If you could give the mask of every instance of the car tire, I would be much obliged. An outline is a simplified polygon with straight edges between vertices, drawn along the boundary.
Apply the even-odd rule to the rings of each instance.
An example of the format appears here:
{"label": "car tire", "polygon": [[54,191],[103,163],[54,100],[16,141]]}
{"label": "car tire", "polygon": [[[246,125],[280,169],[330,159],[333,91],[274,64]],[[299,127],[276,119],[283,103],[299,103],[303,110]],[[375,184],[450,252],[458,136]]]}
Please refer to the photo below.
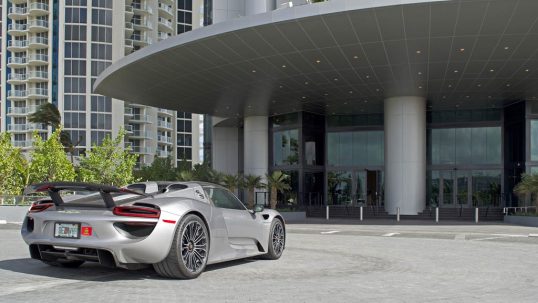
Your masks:
{"label": "car tire", "polygon": [[81,265],[85,263],[85,261],[79,260],[75,260],[55,261],[48,261],[42,260],[42,262],[50,266],[58,267],[71,268],[77,268],[81,266]]}
{"label": "car tire", "polygon": [[[279,218],[275,218],[271,224],[268,242],[268,253],[262,256],[263,259],[275,260],[280,258],[284,250],[286,237],[285,228],[283,221]],[[273,242],[276,241],[276,243]]]}
{"label": "car tire", "polygon": [[175,233],[171,248],[167,257],[162,261],[153,265],[156,272],[160,275],[167,278],[182,279],[193,279],[198,277],[204,270],[206,266],[209,253],[209,233],[204,221],[197,215],[191,214],[184,217],[179,223]]}

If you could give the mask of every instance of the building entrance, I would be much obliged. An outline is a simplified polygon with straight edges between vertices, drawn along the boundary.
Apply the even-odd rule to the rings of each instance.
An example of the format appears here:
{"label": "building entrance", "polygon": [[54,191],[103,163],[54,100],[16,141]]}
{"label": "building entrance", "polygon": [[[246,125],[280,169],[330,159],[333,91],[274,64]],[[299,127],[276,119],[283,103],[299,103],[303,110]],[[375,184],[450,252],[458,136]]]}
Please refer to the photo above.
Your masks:
{"label": "building entrance", "polygon": [[437,205],[440,207],[470,207],[472,203],[471,192],[470,171],[446,170],[434,170],[432,173],[432,187],[431,191],[432,195],[430,203],[433,205]]}
{"label": "building entrance", "polygon": [[380,170],[355,170],[351,171],[334,171],[328,172],[328,198],[329,204],[336,205],[371,206],[381,206],[383,201],[382,196],[383,172]]}

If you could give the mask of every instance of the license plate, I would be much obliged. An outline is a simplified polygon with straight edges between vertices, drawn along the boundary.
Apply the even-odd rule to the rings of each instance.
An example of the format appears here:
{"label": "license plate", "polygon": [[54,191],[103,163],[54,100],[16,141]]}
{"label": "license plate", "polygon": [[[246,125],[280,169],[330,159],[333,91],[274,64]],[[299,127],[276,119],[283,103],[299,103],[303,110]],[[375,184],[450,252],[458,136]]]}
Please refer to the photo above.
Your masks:
{"label": "license plate", "polygon": [[80,237],[80,223],[55,223],[54,236],[54,237],[58,238],[62,238],[79,239]]}

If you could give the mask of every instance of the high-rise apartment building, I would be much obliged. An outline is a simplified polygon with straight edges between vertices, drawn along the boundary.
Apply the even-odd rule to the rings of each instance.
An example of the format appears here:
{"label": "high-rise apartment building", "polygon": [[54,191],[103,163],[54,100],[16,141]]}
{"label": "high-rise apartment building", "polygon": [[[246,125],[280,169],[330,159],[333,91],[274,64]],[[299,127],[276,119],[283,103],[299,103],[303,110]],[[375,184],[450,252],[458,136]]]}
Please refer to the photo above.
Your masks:
{"label": "high-rise apartment building", "polygon": [[77,147],[77,155],[94,145],[99,144],[106,135],[115,135],[123,126],[128,134],[124,142],[140,155],[140,165],[148,165],[157,157],[171,157],[176,161],[186,160],[199,163],[197,142],[198,130],[198,116],[169,110],[129,103],[92,93],[93,82],[103,70],[117,60],[151,44],[190,30],[201,22],[193,10],[193,1],[175,0],[1,0],[0,6],[2,10],[1,25],[0,71],[1,101],[1,130],[11,132],[14,144],[28,151],[32,146],[32,138],[35,130],[44,138],[52,129],[28,122],[28,116],[42,104],[48,102],[57,106],[61,113],[64,129],[69,132],[72,141]]}

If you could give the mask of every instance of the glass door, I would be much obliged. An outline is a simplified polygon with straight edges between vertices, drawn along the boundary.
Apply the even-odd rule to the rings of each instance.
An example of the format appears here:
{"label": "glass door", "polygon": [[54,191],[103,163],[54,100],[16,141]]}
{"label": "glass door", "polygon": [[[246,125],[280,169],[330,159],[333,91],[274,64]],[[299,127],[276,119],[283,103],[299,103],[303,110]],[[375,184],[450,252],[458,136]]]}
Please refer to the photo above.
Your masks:
{"label": "glass door", "polygon": [[452,171],[442,171],[441,174],[442,193],[442,197],[441,199],[442,203],[441,206],[444,207],[453,207],[455,203],[454,202],[454,192],[455,194],[454,185],[454,172]]}
{"label": "glass door", "polygon": [[365,171],[357,171],[356,174],[355,183],[356,181],[355,188],[355,197],[356,201],[355,205],[362,206],[362,205],[366,205],[368,201],[366,200],[368,199],[367,194],[367,172]]}
{"label": "glass door", "polygon": [[466,207],[470,205],[470,193],[469,189],[470,185],[469,178],[469,172],[467,171],[458,171],[456,172],[457,184],[457,206],[461,206]]}

